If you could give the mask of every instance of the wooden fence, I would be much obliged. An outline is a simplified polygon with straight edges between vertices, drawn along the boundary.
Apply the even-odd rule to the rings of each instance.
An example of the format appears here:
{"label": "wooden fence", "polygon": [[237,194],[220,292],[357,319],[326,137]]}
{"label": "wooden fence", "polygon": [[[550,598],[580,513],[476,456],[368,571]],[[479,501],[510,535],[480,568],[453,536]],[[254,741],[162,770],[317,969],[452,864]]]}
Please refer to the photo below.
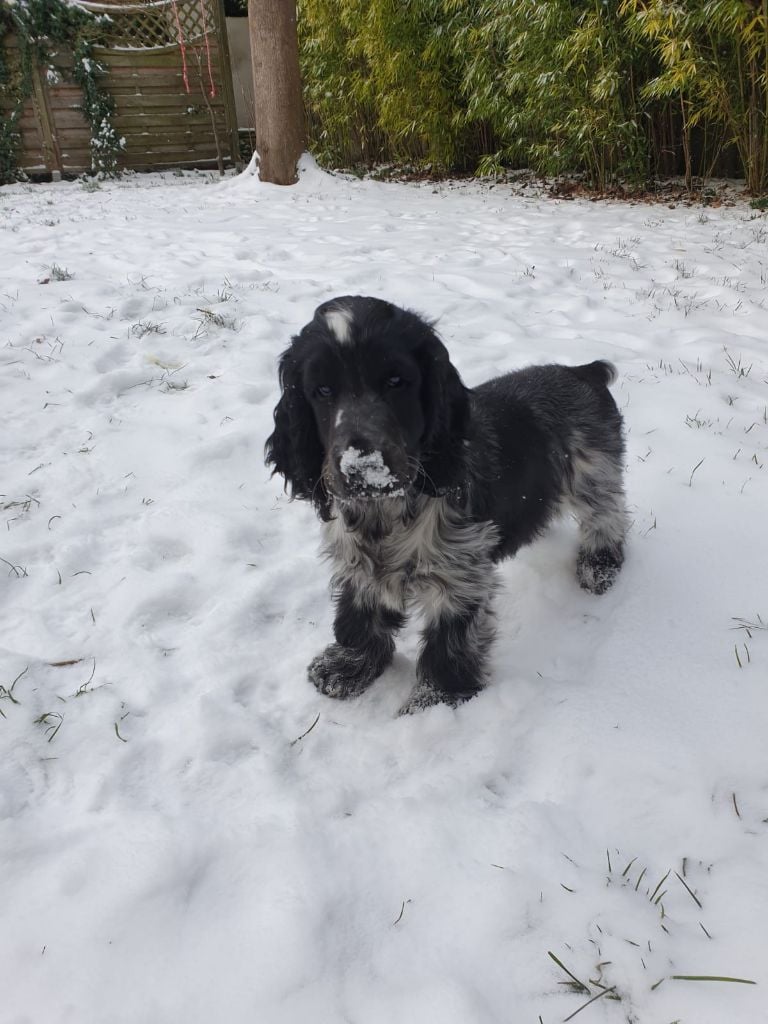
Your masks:
{"label": "wooden fence", "polygon": [[[238,136],[226,31],[222,0],[154,0],[128,4],[81,1],[81,6],[97,14],[108,14],[111,19],[105,46],[95,47],[94,56],[107,70],[100,84],[115,99],[114,127],[126,144],[117,161],[121,168],[152,170],[183,166],[214,167],[239,162]],[[83,96],[79,87],[71,82],[71,55],[61,52],[54,60],[54,69],[33,69],[33,93],[23,111],[19,126],[22,135],[18,165],[30,175],[83,173],[91,169],[90,128],[82,112]],[[3,41],[8,48],[19,45],[12,35]]]}

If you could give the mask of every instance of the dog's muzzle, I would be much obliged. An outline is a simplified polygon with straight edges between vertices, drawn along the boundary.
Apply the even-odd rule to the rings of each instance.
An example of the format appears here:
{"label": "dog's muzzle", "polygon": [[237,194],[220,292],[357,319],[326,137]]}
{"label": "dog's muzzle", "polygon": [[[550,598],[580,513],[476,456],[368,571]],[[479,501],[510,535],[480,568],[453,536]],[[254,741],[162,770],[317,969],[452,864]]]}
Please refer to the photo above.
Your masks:
{"label": "dog's muzzle", "polygon": [[411,481],[407,453],[391,413],[382,402],[364,398],[342,406],[337,412],[326,459],[325,474],[326,485],[331,493],[343,500],[375,501],[383,498],[403,496]]}
{"label": "dog's muzzle", "polygon": [[407,482],[399,473],[393,470],[382,452],[377,449],[362,449],[349,444],[340,454],[337,461],[337,481],[340,485],[344,497],[373,500],[385,497],[403,496]]}

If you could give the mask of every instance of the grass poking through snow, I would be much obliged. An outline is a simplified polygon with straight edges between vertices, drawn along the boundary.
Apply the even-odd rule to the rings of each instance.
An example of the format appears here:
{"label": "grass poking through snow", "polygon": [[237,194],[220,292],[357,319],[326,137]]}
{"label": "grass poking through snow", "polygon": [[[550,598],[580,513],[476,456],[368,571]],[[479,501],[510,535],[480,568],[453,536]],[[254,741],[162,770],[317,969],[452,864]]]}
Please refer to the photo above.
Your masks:
{"label": "grass poking through snow", "polygon": [[[570,1021],[597,1001],[605,999],[621,1004],[621,1021],[631,1024],[645,1024],[636,1007],[648,1002],[665,981],[713,982],[754,985],[755,980],[725,973],[698,973],[680,970],[677,963],[684,958],[689,964],[697,945],[692,940],[697,931],[704,934],[708,942],[714,941],[711,932],[699,918],[706,903],[689,875],[689,859],[684,857],[679,870],[672,868],[652,876],[635,855],[620,869],[607,850],[607,877],[596,871],[585,871],[568,858],[578,873],[571,886],[562,887],[583,902],[583,908],[590,916],[586,941],[566,944],[571,953],[568,964],[550,949],[546,953],[566,978],[557,983],[584,1000],[562,1021]],[[703,864],[697,866],[706,873],[702,878],[710,877]],[[601,890],[602,900],[596,899]]]}

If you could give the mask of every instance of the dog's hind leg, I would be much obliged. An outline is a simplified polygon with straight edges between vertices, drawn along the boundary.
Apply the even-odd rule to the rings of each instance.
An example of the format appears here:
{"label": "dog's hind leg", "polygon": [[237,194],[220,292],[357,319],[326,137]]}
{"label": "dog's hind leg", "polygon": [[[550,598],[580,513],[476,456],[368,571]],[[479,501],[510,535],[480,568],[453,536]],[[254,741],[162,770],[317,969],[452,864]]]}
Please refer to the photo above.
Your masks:
{"label": "dog's hind leg", "polygon": [[370,686],[391,662],[394,652],[394,635],[403,625],[405,618],[403,614],[372,603],[367,594],[365,600],[359,600],[355,590],[349,583],[345,583],[338,594],[334,627],[336,642],[329,645],[323,653],[314,658],[308,667],[309,679],[322,694],[340,699],[347,699],[357,696]]}
{"label": "dog's hind leg", "polygon": [[582,588],[598,595],[603,593],[612,585],[624,561],[624,546],[628,525],[623,478],[622,452],[589,451],[582,448],[572,455],[571,466],[572,473],[569,500],[580,525],[580,546],[577,561],[577,577]]}

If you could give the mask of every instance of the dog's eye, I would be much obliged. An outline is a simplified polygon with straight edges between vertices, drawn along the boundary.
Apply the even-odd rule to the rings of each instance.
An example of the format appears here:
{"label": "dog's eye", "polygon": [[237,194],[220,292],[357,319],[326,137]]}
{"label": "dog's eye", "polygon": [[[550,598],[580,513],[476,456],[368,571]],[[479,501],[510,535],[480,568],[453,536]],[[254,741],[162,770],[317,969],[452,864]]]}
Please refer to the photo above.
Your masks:
{"label": "dog's eye", "polygon": [[320,385],[315,388],[314,393],[315,397],[322,398],[327,398],[331,397],[332,393],[332,388],[327,385]]}
{"label": "dog's eye", "polygon": [[385,382],[387,387],[391,389],[395,389],[401,387],[405,382],[401,376],[397,375],[393,375],[388,377]]}

